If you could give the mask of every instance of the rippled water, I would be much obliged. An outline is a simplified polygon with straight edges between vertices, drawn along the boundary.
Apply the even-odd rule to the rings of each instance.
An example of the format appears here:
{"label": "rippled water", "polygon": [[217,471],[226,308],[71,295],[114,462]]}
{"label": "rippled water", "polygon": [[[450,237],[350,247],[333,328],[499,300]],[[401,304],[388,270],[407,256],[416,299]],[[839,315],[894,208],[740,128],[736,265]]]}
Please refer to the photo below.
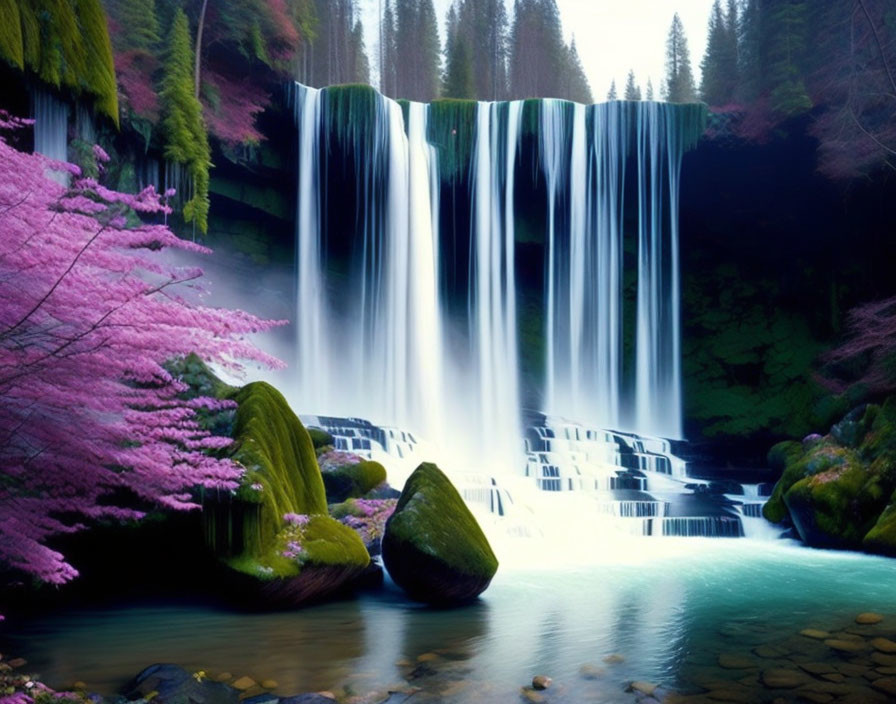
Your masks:
{"label": "rippled water", "polygon": [[[741,654],[755,659],[757,668],[796,664],[756,658],[750,651],[759,643],[786,644],[793,660],[838,657],[821,643],[797,635],[807,626],[833,631],[851,625],[857,612],[876,611],[888,615],[874,633],[896,635],[896,561],[862,555],[811,550],[785,542],[761,543],[748,540],[645,539],[632,541],[627,560],[597,561],[582,567],[540,564],[538,555],[503,568],[478,604],[444,612],[406,603],[393,587],[352,600],[287,613],[243,614],[200,605],[138,604],[87,610],[69,610],[33,620],[7,623],[0,633],[1,651],[24,655],[49,684],[61,687],[81,679],[97,692],[112,693],[147,664],[170,661],[191,669],[277,680],[280,695],[315,690],[361,693],[388,688],[408,677],[423,690],[420,700],[440,691],[438,702],[513,701],[535,673],[553,677],[552,700],[575,702],[627,701],[624,691],[631,680],[645,680],[675,691],[699,691],[699,684],[715,678],[739,679],[741,689],[756,679],[756,702],[772,695],[757,678],[761,670],[728,671],[716,667],[719,653]],[[434,652],[439,658],[414,672],[418,656]],[[581,677],[583,665],[598,671],[594,680]],[[602,662],[611,653],[625,657],[620,664]]]}

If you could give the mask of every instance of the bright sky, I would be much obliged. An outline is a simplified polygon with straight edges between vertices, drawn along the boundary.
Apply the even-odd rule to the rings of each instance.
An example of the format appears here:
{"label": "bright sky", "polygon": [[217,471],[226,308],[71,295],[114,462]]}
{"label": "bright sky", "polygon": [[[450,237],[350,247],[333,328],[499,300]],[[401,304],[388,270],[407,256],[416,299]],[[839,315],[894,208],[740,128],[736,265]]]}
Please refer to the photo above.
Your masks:
{"label": "bright sky", "polygon": [[[699,86],[700,72],[699,65],[705,49],[707,25],[713,0],[557,0],[567,39],[575,34],[577,47],[596,100],[603,100],[614,78],[621,96],[629,68],[634,69],[638,81],[644,89],[649,75],[659,98],[659,89],[664,73],[666,36],[675,11],[680,15],[687,35],[695,77]],[[380,0],[358,0],[365,21],[366,45],[376,74],[378,34],[376,20]],[[452,0],[434,0],[437,13],[442,24]],[[510,9],[514,0],[505,0]]]}

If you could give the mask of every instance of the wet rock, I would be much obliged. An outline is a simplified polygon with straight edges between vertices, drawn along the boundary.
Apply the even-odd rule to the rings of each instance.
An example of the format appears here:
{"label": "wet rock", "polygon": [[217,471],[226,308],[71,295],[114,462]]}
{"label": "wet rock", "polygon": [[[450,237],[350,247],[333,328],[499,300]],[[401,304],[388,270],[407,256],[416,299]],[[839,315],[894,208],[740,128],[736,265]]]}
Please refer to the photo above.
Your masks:
{"label": "wet rock", "polygon": [[762,683],[767,687],[772,688],[784,688],[788,689],[795,688],[806,682],[806,676],[798,670],[787,669],[783,668],[770,668],[762,672],[761,679]]}
{"label": "wet rock", "polygon": [[588,680],[594,680],[602,677],[605,673],[604,669],[594,665],[587,664],[580,667],[579,673],[582,678]]}
{"label": "wet rock", "polygon": [[82,681],[77,681],[73,683],[72,688],[77,691],[85,691],[87,688],[87,684]]}
{"label": "wet rock", "polygon": [[884,666],[875,668],[877,672],[883,675],[896,675],[896,667],[890,667]]}
{"label": "wet rock", "polygon": [[822,678],[828,681],[838,683],[842,682],[846,679],[844,675],[840,673],[836,672],[827,673],[821,674]]}
{"label": "wet rock", "polygon": [[142,670],[131,683],[125,687],[124,693],[128,699],[143,699],[156,692],[152,700],[156,704],[177,704],[188,701],[197,704],[239,704],[239,691],[229,685],[194,676],[182,668],[172,664],[156,664]]}
{"label": "wet rock", "polygon": [[529,687],[523,687],[521,690],[521,695],[524,700],[533,704],[540,704],[546,700],[545,696]]}
{"label": "wet rock", "polygon": [[896,677],[883,677],[872,681],[871,686],[875,689],[889,695],[896,697]]}
{"label": "wet rock", "polygon": [[848,639],[828,639],[824,641],[827,646],[834,650],[841,652],[857,652],[867,649],[864,641]]}
{"label": "wet rock", "polygon": [[783,646],[765,644],[767,645],[761,645],[753,649],[753,653],[759,657],[767,659],[779,658],[783,658],[790,654],[790,649]]}
{"label": "wet rock", "polygon": [[814,675],[821,675],[835,672],[836,668],[831,664],[819,662],[809,662],[805,663],[800,663],[798,667]]}
{"label": "wet rock", "polygon": [[626,691],[634,691],[649,696],[653,695],[657,688],[657,685],[644,681],[632,681]]}
{"label": "wet rock", "polygon": [[229,672],[223,672],[214,677],[214,680],[218,682],[228,682],[233,679],[233,675]]}
{"label": "wet rock", "polygon": [[423,663],[428,662],[433,662],[439,660],[440,656],[438,654],[431,652],[421,654],[417,658],[417,662]]}
{"label": "wet rock", "polygon": [[818,640],[822,640],[830,638],[831,634],[829,632],[821,630],[811,628],[807,628],[800,631],[800,635],[810,638]]}
{"label": "wet rock", "polygon": [[879,665],[888,666],[896,666],[896,654],[892,655],[879,652],[873,652],[870,657],[871,661]]}
{"label": "wet rock", "polygon": [[7,663],[11,668],[15,669],[23,667],[27,665],[27,661],[22,658],[13,658],[15,659],[8,660]]}
{"label": "wet rock", "polygon": [[872,647],[876,650],[885,653],[896,653],[896,642],[895,642],[887,638],[880,637],[872,639],[871,643]]}
{"label": "wet rock", "polygon": [[544,675],[535,675],[532,680],[532,687],[536,690],[544,690],[550,687],[552,683],[552,678]]}
{"label": "wet rock", "polygon": [[748,669],[758,667],[758,665],[750,658],[728,653],[721,653],[718,658],[718,663],[720,667],[727,669]]}
{"label": "wet rock", "polygon": [[877,624],[883,620],[883,616],[877,613],[869,612],[859,614],[854,620],[858,624],[868,625]]}
{"label": "wet rock", "polygon": [[251,689],[253,687],[257,686],[257,682],[248,676],[244,676],[239,678],[231,684],[233,687],[239,690],[244,691]]}
{"label": "wet rock", "polygon": [[803,700],[819,704],[826,704],[834,701],[834,697],[830,694],[819,692],[801,691],[799,692],[801,700]]}
{"label": "wet rock", "polygon": [[604,663],[611,664],[620,664],[625,662],[625,657],[620,654],[612,654],[607,656],[602,659]]}
{"label": "wet rock", "polygon": [[868,668],[867,666],[851,663],[837,664],[837,670],[848,677],[861,677]]}

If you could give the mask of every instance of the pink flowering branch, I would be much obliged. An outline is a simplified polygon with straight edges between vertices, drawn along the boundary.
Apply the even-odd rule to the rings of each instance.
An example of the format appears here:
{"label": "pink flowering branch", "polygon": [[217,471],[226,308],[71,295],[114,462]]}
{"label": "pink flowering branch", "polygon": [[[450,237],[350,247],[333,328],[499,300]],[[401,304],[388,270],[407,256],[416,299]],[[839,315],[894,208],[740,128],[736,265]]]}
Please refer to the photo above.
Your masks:
{"label": "pink flowering branch", "polygon": [[[137,194],[118,193],[79,175],[76,168],[15,150],[0,137],[0,336],[0,565],[20,570],[55,584],[77,577],[77,570],[46,543],[54,535],[79,530],[96,519],[134,520],[142,516],[141,507],[155,505],[178,509],[195,508],[192,489],[202,487],[228,490],[236,488],[242,469],[212,452],[226,447],[230,439],[209,436],[195,413],[225,409],[233,404],[209,398],[184,400],[185,385],[164,369],[163,363],[192,353],[239,374],[245,360],[276,368],[282,364],[253,345],[249,336],[278,324],[238,311],[220,309],[189,300],[184,291],[201,277],[199,269],[174,267],[165,261],[163,250],[172,248],[206,253],[206,248],[181,240],[165,227],[151,223],[128,228],[125,215],[128,211],[147,214],[167,212],[167,206],[151,187]],[[76,175],[70,188],[45,177],[48,170],[61,168]],[[0,113],[0,128],[15,128],[22,122]],[[134,497],[124,505],[116,505],[112,498]],[[93,155],[101,162],[109,158],[98,148]]]}

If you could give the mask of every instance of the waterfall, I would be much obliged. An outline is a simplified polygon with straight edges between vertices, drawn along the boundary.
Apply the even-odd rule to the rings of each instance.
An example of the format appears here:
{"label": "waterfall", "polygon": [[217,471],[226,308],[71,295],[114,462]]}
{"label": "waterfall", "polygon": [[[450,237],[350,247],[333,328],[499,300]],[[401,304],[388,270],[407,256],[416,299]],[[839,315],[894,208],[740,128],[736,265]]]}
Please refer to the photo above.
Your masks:
{"label": "waterfall", "polygon": [[[31,105],[34,122],[34,151],[42,154],[51,159],[62,162],[67,162],[69,105],[61,100],[51,93],[36,87],[31,93]],[[68,183],[68,176],[66,172],[52,170],[47,174],[61,183]]]}
{"label": "waterfall", "polygon": [[[368,88],[345,86],[317,90],[297,85],[294,95],[298,138],[297,290],[297,368],[294,395],[302,412],[367,419],[384,428],[399,428],[440,447],[440,457],[523,476],[528,464],[522,433],[521,398],[539,398],[548,417],[666,438],[681,438],[681,387],[678,256],[678,202],[680,160],[702,131],[703,106],[617,101],[587,107],[557,100],[427,105],[393,101]],[[521,355],[532,354],[531,337],[520,338],[519,295],[532,282],[519,280],[519,236],[532,237],[534,204],[544,197],[542,253],[544,287],[536,293],[541,306],[542,372],[537,379],[521,379]],[[680,479],[685,474],[682,463],[647,449],[633,451],[642,468]],[[637,475],[601,475],[600,486],[642,486]],[[521,222],[520,198],[528,219]]]}

